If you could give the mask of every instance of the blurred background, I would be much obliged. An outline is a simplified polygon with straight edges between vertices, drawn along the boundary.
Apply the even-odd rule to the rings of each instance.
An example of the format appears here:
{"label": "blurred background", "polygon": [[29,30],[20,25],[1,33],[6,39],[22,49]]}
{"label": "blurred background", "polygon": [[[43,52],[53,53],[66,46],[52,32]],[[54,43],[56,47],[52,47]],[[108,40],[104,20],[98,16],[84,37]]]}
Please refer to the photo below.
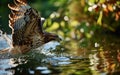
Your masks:
{"label": "blurred background", "polygon": [[[95,31],[98,28],[102,28],[98,30],[100,30],[105,28],[106,30],[111,31],[116,33],[120,33],[119,28],[120,30],[120,21],[119,23],[120,17],[120,1],[118,0],[73,0],[75,1],[69,0],[34,0],[28,0],[28,3],[34,8],[40,12],[42,17],[46,18],[46,23],[44,27],[45,28],[49,28],[48,30],[52,30],[53,31],[57,30],[57,32],[62,31],[63,31],[63,35],[64,33],[68,33],[68,34],[73,32],[73,34],[75,30],[80,30],[81,33],[85,33],[87,30],[89,33],[90,29],[91,31]],[[10,12],[10,10],[8,8],[8,3],[13,3],[13,0],[1,0],[0,3],[0,29],[3,31],[8,33],[9,35],[11,32],[11,31],[8,26],[8,15]],[[85,28],[86,29],[81,29],[81,28]],[[54,28],[50,28],[51,26]],[[74,35],[70,36],[73,37],[73,36]]]}
{"label": "blurred background", "polygon": [[[69,74],[65,74],[67,73],[71,73],[71,74],[72,75],[84,75],[82,74],[88,75],[100,75],[95,72],[92,74],[85,70],[88,69],[88,66],[91,67],[89,64],[91,61],[91,65],[96,69],[103,73],[104,71],[108,73],[107,75],[117,75],[117,73],[120,73],[120,0],[28,0],[29,5],[39,11],[41,15],[42,18],[43,16],[46,20],[43,26],[46,31],[55,33],[56,34],[60,35],[63,39],[63,40],[56,48],[56,54],[60,52],[64,52],[63,53],[67,52],[71,55],[77,56],[80,57],[82,56],[85,61],[86,59],[84,58],[88,58],[87,61],[83,62],[80,66],[81,61],[75,61],[74,65],[71,66],[74,67],[72,71],[71,68],[65,67],[70,70],[61,75],[71,75]],[[4,33],[11,34],[11,30],[8,25],[8,13],[9,15],[10,11],[8,8],[8,3],[13,3],[13,0],[1,0],[0,3],[0,28]],[[80,73],[82,72],[78,70],[81,70],[85,72]],[[77,59],[76,56],[74,60]],[[85,65],[83,64],[87,64],[87,66]],[[93,70],[92,67],[91,70]],[[71,72],[75,72],[73,73],[72,73]]]}
{"label": "blurred background", "polygon": [[[41,15],[42,18],[43,16],[46,20],[44,24],[44,29],[47,31],[59,34],[60,36],[64,38],[65,41],[74,40],[71,42],[77,42],[77,45],[75,46],[81,47],[79,46],[85,47],[89,45],[88,42],[90,42],[90,39],[94,39],[91,41],[94,43],[97,41],[101,42],[100,41],[102,40],[98,38],[106,37],[108,39],[107,37],[110,36],[114,41],[114,35],[115,37],[115,38],[119,36],[120,32],[120,1],[118,0],[56,0],[28,0],[28,2],[31,6],[32,7],[39,11]],[[11,34],[11,30],[8,25],[8,15],[10,12],[10,10],[8,8],[8,3],[13,3],[13,0],[1,0],[0,3],[0,30],[7,33],[7,34]]]}
{"label": "blurred background", "polygon": [[[44,24],[44,29],[47,31],[59,34],[64,40],[64,45],[69,43],[69,45],[73,46],[73,49],[78,49],[82,47],[85,48],[83,47],[91,46],[91,44],[95,44],[95,42],[103,42],[105,41],[100,41],[104,39],[108,42],[106,43],[119,40],[115,38],[119,38],[120,32],[120,1],[118,0],[56,0],[28,0],[28,4],[32,7],[39,11],[41,15],[42,18],[43,16],[46,20]],[[9,28],[8,21],[8,15],[10,12],[9,8],[8,7],[8,3],[13,3],[13,0],[1,0],[0,3],[0,30],[7,33],[7,34],[11,34],[11,29]],[[112,38],[112,41],[111,40]]]}

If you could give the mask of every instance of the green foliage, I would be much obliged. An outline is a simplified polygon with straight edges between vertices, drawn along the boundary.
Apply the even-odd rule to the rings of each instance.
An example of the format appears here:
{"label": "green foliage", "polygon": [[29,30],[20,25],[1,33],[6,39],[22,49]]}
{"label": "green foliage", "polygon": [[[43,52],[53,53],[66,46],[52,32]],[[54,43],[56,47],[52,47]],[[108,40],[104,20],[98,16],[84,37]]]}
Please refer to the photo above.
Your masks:
{"label": "green foliage", "polygon": [[118,0],[88,0],[88,2],[86,2],[88,5],[88,11],[94,16],[98,18],[94,18],[97,20],[97,24],[102,25],[102,26],[107,28],[108,29],[112,31],[116,31],[118,29],[116,28],[120,26],[119,19],[120,21],[120,13],[119,15],[120,10],[119,12],[120,8],[119,5],[120,1]]}
{"label": "green foliage", "polygon": [[60,8],[65,6],[67,1],[69,0],[58,0],[60,1],[52,0],[36,0],[32,2],[35,2],[33,3],[29,1],[30,3],[29,4],[33,6],[31,7],[33,7],[38,10],[39,10],[42,16],[43,17],[48,18],[50,14],[54,12],[55,11],[56,11]]}

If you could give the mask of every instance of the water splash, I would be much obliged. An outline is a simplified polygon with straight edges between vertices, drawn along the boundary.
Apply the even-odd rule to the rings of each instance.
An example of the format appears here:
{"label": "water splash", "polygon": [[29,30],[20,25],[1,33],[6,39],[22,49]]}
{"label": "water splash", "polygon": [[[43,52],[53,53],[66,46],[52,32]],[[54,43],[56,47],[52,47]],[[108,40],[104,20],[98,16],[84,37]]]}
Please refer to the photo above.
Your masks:
{"label": "water splash", "polygon": [[2,30],[0,30],[0,50],[5,48],[12,47],[12,44],[11,35],[7,35],[5,32],[4,34]]}

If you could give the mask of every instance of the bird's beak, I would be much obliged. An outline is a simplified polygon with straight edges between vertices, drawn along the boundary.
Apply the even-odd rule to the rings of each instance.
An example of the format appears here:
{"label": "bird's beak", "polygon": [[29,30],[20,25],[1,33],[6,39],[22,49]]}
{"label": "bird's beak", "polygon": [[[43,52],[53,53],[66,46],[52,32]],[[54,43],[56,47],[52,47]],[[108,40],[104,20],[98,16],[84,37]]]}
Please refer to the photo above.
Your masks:
{"label": "bird's beak", "polygon": [[54,40],[59,42],[63,40],[62,39],[61,37],[57,35],[56,39]]}
{"label": "bird's beak", "polygon": [[45,33],[45,40],[44,38],[45,43],[49,42],[50,41],[56,41],[60,42],[62,40],[58,35],[50,33]]}
{"label": "bird's beak", "polygon": [[49,38],[50,39],[54,41],[58,41],[58,42],[62,40],[59,36],[55,34],[51,34]]}

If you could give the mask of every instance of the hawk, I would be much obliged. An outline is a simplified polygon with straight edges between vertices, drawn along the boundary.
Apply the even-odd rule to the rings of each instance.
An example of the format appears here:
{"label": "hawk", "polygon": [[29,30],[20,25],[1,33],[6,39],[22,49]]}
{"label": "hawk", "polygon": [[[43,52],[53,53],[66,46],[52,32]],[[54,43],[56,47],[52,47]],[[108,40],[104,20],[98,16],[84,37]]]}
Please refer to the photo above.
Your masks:
{"label": "hawk", "polygon": [[50,41],[54,40],[58,40],[61,39],[57,36],[59,35],[57,35],[43,31],[42,26],[44,21],[41,17],[38,11],[37,11],[29,5],[28,5],[26,0],[14,0],[14,4],[8,4],[8,7],[11,9],[11,13],[9,15],[9,26],[12,30],[12,46],[13,46],[10,50],[11,53],[13,54],[22,53],[22,54],[27,52],[31,50],[32,49],[36,48]]}

